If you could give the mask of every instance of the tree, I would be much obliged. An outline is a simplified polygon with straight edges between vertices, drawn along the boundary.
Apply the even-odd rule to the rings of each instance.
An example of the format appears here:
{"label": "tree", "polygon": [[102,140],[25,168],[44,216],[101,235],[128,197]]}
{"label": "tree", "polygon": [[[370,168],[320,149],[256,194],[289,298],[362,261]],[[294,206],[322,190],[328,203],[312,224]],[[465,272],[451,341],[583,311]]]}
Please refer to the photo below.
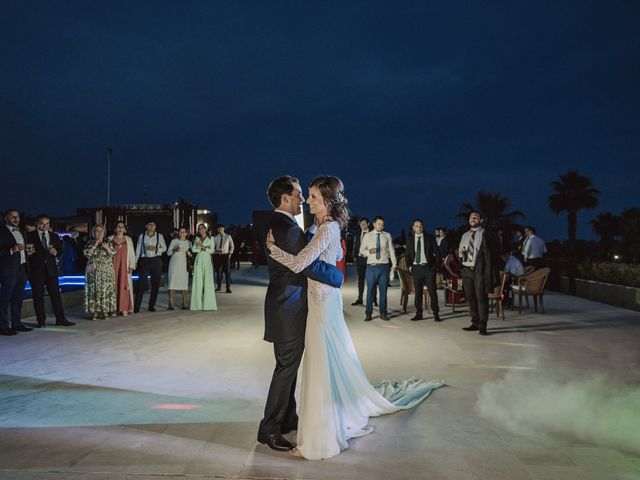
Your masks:
{"label": "tree", "polygon": [[480,191],[477,194],[475,206],[468,202],[462,204],[456,217],[463,220],[467,220],[471,212],[475,211],[481,213],[484,219],[484,224],[488,227],[494,229],[502,228],[506,233],[510,233],[517,224],[516,220],[520,218],[524,219],[527,216],[522,212],[518,210],[508,211],[511,207],[511,202],[509,198],[505,197],[498,193]]}
{"label": "tree", "polygon": [[548,198],[548,203],[549,207],[554,213],[559,214],[566,211],[568,218],[568,238],[571,251],[575,245],[577,222],[577,212],[584,209],[593,209],[597,207],[600,191],[594,187],[590,178],[580,175],[577,170],[572,170],[563,175],[560,175],[559,180],[553,181],[551,184],[553,192]]}
{"label": "tree", "polygon": [[623,260],[637,263],[640,259],[640,208],[636,207],[632,208],[625,208],[620,216],[621,220],[622,233],[622,246]]}
{"label": "tree", "polygon": [[615,239],[622,234],[622,224],[621,217],[610,212],[605,212],[598,215],[595,219],[591,221],[592,230],[600,239],[600,246],[605,257],[609,256],[614,246]]}

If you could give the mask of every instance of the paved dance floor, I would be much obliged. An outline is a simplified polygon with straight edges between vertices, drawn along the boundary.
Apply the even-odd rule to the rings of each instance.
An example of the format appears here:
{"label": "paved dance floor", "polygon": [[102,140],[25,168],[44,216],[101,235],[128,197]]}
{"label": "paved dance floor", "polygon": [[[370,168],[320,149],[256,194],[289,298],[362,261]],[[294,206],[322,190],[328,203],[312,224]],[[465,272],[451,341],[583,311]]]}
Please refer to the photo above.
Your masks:
{"label": "paved dance floor", "polygon": [[271,345],[262,340],[266,269],[246,266],[234,274],[233,294],[218,293],[218,312],[166,311],[166,291],[161,293],[158,312],[89,322],[80,308],[68,312],[76,327],[51,327],[0,339],[0,480],[169,479],[196,478],[275,479],[583,480],[640,479],[640,313],[553,293],[545,296],[546,314],[508,311],[505,322],[491,316],[489,338],[460,330],[468,324],[466,313],[442,307],[443,323],[408,321],[413,311],[401,314],[398,288],[389,289],[391,321],[363,322],[364,308],[349,305],[355,298],[354,270],[343,290],[345,316],[363,365],[370,379],[419,377],[444,379],[448,383],[415,409],[370,420],[375,433],[350,441],[350,448],[337,457],[322,461],[308,461],[272,451],[254,442],[274,363]]}

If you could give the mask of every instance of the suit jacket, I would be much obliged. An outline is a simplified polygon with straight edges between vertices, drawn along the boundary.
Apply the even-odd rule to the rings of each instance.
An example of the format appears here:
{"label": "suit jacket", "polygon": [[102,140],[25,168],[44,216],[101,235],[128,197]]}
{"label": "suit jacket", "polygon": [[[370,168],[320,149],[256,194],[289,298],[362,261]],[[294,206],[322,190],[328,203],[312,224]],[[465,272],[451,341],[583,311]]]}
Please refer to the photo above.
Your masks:
{"label": "suit jacket", "polygon": [[[427,264],[431,267],[437,268],[440,264],[442,260],[439,247],[438,246],[434,236],[427,233],[423,233],[424,250]],[[414,265],[416,251],[415,236],[411,235],[408,239],[406,245],[406,254],[408,263],[408,267]]]}
{"label": "suit jacket", "polygon": [[38,230],[26,233],[26,242],[34,244],[35,253],[30,256],[26,256],[30,274],[35,274],[39,273],[44,269],[49,276],[57,276],[58,272],[56,258],[62,255],[63,252],[62,243],[57,234],[53,232],[49,232],[49,245],[53,246],[57,251],[56,256],[51,255],[48,249],[45,249],[41,240],[41,232]]}
{"label": "suit jacket", "polygon": [[352,256],[354,263],[359,256],[360,258],[360,251],[362,234],[362,230],[361,229],[355,234],[354,239],[352,252]]}
{"label": "suit jacket", "polygon": [[11,250],[17,243],[12,233],[6,225],[0,225],[0,276],[16,274],[20,266],[20,253],[11,254]]}
{"label": "suit jacket", "polygon": [[499,253],[498,255],[499,245],[497,235],[485,229],[483,233],[482,241],[476,262],[475,269],[480,271],[484,278],[486,293],[492,293],[496,286],[500,284],[499,261]]}
{"label": "suit jacket", "polygon": [[439,248],[440,254],[443,259],[449,254],[449,246],[448,235],[445,235],[442,239],[440,243]]}
{"label": "suit jacket", "polygon": [[[343,279],[342,273],[334,266],[320,261],[316,261],[302,272],[297,274],[267,255],[267,263],[269,275],[269,284],[265,300],[265,329],[264,340],[277,343],[289,341],[304,336],[306,327],[307,309],[307,277],[336,287],[340,287]],[[299,253],[307,243],[305,235],[296,222],[283,213],[275,212],[268,226],[275,238],[275,243],[283,250],[294,255]]]}

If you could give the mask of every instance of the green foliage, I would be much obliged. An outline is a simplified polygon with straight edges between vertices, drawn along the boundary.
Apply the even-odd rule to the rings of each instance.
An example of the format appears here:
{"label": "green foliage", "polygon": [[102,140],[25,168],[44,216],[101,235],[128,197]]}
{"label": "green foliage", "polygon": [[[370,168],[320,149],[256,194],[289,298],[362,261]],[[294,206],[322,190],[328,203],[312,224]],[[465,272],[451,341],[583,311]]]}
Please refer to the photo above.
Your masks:
{"label": "green foliage", "polygon": [[627,286],[640,288],[640,265],[614,262],[589,262],[577,264],[578,277],[590,280]]}

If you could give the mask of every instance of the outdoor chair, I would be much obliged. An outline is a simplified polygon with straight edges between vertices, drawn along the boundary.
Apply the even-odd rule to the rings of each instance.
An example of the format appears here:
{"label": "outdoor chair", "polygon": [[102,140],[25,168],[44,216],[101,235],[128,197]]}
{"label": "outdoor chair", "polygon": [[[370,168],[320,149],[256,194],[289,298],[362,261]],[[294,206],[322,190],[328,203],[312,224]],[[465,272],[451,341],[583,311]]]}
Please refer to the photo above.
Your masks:
{"label": "outdoor chair", "polygon": [[[415,295],[415,289],[412,275],[407,266],[407,261],[405,256],[401,256],[398,262],[397,272],[400,283],[401,291],[400,303],[402,307],[403,313],[407,313],[408,300],[410,295]],[[426,312],[431,306],[427,288],[425,287],[422,293],[424,296],[423,304]]]}
{"label": "outdoor chair", "polygon": [[538,298],[540,301],[540,309],[542,314],[544,314],[544,307],[543,298],[545,285],[551,269],[547,267],[543,267],[528,274],[517,277],[517,283],[513,284],[511,288],[515,298],[516,293],[519,298],[518,307],[520,314],[522,310],[522,299],[523,295],[529,308],[529,296],[533,297],[534,301],[534,309],[537,313]]}
{"label": "outdoor chair", "polygon": [[444,260],[445,274],[444,272],[445,282],[445,306],[451,306],[454,313],[455,313],[456,306],[466,306],[467,304],[462,287],[462,281],[460,273],[461,266],[459,262],[453,254],[448,254]]}
{"label": "outdoor chair", "polygon": [[501,280],[499,285],[495,287],[494,291],[488,294],[489,300],[495,301],[496,308],[496,312],[497,316],[502,317],[503,322],[505,320],[504,303],[505,296],[504,293],[509,275],[510,274],[500,271]]}

